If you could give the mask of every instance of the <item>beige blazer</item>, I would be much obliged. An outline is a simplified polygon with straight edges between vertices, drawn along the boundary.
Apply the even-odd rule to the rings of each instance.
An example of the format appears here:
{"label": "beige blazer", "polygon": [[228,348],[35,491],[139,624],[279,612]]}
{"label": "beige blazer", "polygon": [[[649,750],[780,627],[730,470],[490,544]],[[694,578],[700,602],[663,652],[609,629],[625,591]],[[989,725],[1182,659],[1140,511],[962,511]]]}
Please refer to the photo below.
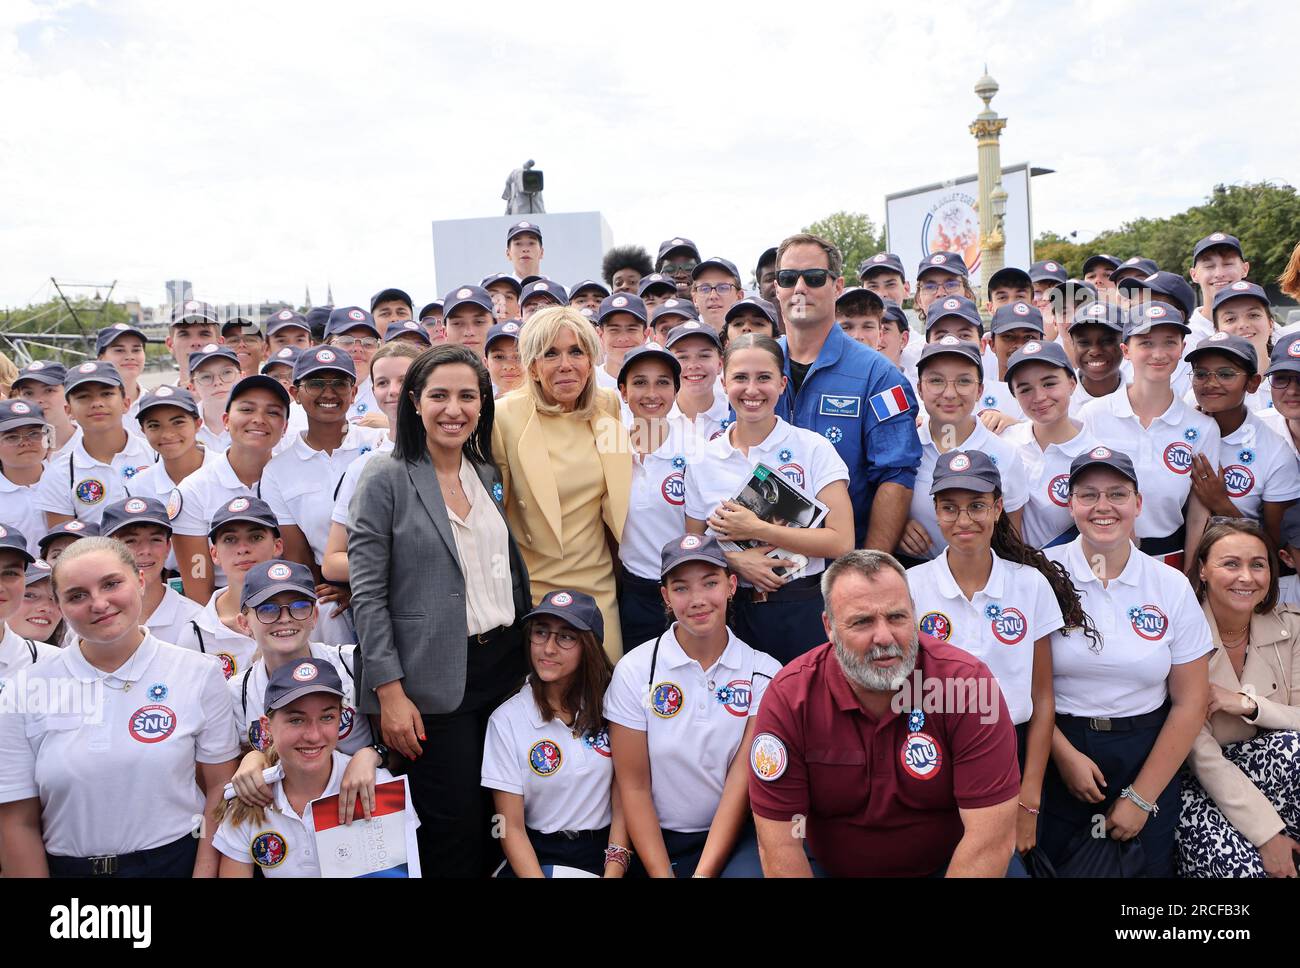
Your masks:
{"label": "beige blazer", "polygon": [[[547,444],[534,403],[524,388],[497,399],[492,434],[493,456],[502,476],[504,506],[516,539],[539,555],[559,559],[564,557],[559,489],[551,464]],[[602,518],[616,539],[620,542],[629,504],[632,472],[631,450],[621,421],[619,399],[613,392],[598,387],[595,412],[588,422],[595,438],[606,485],[602,505]]]}
{"label": "beige blazer", "polygon": [[1208,602],[1203,606],[1216,648],[1209,663],[1209,682],[1231,691],[1247,691],[1260,707],[1254,720],[1219,712],[1210,715],[1193,744],[1188,762],[1194,774],[1234,827],[1255,845],[1260,846],[1286,827],[1263,793],[1235,765],[1223,757],[1221,746],[1253,738],[1262,730],[1300,730],[1300,612],[1283,605],[1268,613],[1254,615],[1251,625],[1250,644],[1240,680],[1235,674],[1221,640]]}

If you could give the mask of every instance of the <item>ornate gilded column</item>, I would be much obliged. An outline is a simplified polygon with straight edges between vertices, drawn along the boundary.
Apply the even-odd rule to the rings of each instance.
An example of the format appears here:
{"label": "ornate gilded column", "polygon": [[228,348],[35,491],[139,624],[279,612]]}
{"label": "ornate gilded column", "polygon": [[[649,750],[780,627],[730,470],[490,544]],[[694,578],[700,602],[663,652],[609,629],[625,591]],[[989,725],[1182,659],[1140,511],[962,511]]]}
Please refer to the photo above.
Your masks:
{"label": "ornate gilded column", "polygon": [[977,82],[974,91],[984,104],[984,109],[970,125],[969,130],[976,139],[978,148],[978,208],[980,231],[980,296],[986,298],[988,281],[1004,264],[1005,241],[1003,229],[1007,194],[1002,188],[999,138],[1008,120],[1000,118],[989,104],[999,89],[997,82],[986,72]]}

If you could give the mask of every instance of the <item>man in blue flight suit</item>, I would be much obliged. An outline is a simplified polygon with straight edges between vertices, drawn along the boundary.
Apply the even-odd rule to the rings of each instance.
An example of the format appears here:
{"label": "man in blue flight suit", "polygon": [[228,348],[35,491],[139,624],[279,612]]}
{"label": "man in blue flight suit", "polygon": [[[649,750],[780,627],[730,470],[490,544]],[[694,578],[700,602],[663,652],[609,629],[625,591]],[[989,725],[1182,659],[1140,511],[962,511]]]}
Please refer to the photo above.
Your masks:
{"label": "man in blue flight suit", "polygon": [[776,292],[787,330],[780,340],[786,351],[787,387],[777,407],[777,414],[794,425],[821,434],[833,444],[848,467],[850,495],[854,509],[857,546],[892,552],[901,536],[909,514],[912,490],[922,451],[916,428],[917,405],[910,384],[885,356],[848,337],[835,321],[835,301],[843,289],[841,254],[833,244],[814,235],[799,233],[784,240],[778,250]]}

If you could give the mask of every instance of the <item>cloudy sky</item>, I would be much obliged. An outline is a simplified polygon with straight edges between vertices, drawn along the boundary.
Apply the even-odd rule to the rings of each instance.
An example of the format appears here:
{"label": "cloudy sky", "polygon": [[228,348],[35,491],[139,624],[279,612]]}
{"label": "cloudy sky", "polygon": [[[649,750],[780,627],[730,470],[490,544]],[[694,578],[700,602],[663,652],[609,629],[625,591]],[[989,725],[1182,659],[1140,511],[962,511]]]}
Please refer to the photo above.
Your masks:
{"label": "cloudy sky", "polygon": [[307,283],[320,303],[330,282],[338,302],[361,302],[382,285],[403,285],[421,302],[434,297],[430,221],[501,214],[505,174],[531,156],[546,173],[549,212],[601,210],[619,243],[654,244],[679,233],[746,266],[785,234],[838,208],[883,218],[885,194],[975,171],[975,143],[965,128],[981,107],[971,88],[986,64],[1002,87],[993,105],[1011,120],[1003,137],[1003,163],[1027,161],[1059,172],[1034,181],[1034,228],[1089,236],[1132,217],[1174,213],[1202,199],[1216,181],[1300,180],[1300,131],[1295,124],[1293,39],[1300,30],[1300,7],[1280,3],[992,0],[983,4],[928,4],[716,2],[620,7],[604,3],[496,1],[464,4],[107,0],[0,0],[0,253],[0,306],[21,305],[50,293],[49,276],[76,281],[119,280],[118,294],[161,303],[165,278],[191,278],[198,296],[216,301],[299,300]]}

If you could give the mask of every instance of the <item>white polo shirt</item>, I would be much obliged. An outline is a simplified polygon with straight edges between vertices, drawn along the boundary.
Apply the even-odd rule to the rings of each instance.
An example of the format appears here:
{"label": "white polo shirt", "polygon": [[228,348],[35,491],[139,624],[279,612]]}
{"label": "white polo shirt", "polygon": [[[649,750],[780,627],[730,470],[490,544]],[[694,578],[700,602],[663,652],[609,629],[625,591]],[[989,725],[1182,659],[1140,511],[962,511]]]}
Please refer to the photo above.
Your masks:
{"label": "white polo shirt", "polygon": [[712,440],[729,426],[730,404],[721,386],[715,386],[714,401],[708,410],[698,414],[693,421],[686,417],[674,403],[674,412],[682,417],[693,430],[705,440]]}
{"label": "white polo shirt", "polygon": [[1255,414],[1248,412],[1243,425],[1221,440],[1217,464],[1223,469],[1226,489],[1233,504],[1244,516],[1260,522],[1263,502],[1290,502],[1300,497],[1300,463],[1289,446]]}
{"label": "white polo shirt", "polygon": [[221,453],[230,447],[231,440],[229,432],[219,425],[215,427],[205,421],[198,429],[196,433],[196,442],[210,452]]}
{"label": "white polo shirt", "polygon": [[1189,582],[1183,574],[1133,547],[1124,570],[1104,588],[1082,550],[1082,538],[1046,551],[1048,559],[1062,563],[1080,595],[1083,607],[1102,637],[1098,651],[1079,629],[1060,630],[1051,637],[1056,712],[1089,717],[1124,717],[1140,715],[1159,709],[1168,696],[1167,680],[1172,665],[1188,663],[1214,650],[1210,630]]}
{"label": "white polo shirt", "polygon": [[190,599],[177,593],[169,584],[165,583],[165,591],[162,599],[151,615],[141,622],[161,641],[198,651],[198,641],[194,626],[203,611],[202,607]]}
{"label": "white polo shirt", "polygon": [[226,590],[223,586],[215,591],[207,604],[195,618],[198,628],[195,638],[197,650],[218,658],[225,679],[231,679],[251,665],[258,649],[255,640],[231,629],[222,622],[217,613],[216,600]]}
{"label": "white polo shirt", "polygon": [[[979,451],[987,454],[998,469],[1002,480],[1003,504],[1004,512],[1013,512],[1025,506],[1028,500],[1028,493],[1025,472],[1016,448],[1012,443],[994,434],[976,418],[973,432],[955,448],[964,451]],[[930,489],[940,453],[933,441],[928,421],[923,421],[918,430],[921,447],[921,458],[913,488],[910,516],[924,527],[931,540],[930,552],[924,557],[932,558],[948,546],[940,530]]]}
{"label": "white polo shirt", "polygon": [[[837,481],[849,481],[848,469],[833,445],[819,434],[792,425],[776,416],[776,425],[763,442],[750,448],[747,456],[732,445],[730,429],[709,441],[687,475],[685,495],[685,516],[705,521],[724,500],[733,500],[752,476],[754,467],[760,462],[778,471],[810,497],[815,497],[826,486]],[[823,558],[811,558],[801,574],[808,576],[820,573],[826,565]]]}
{"label": "white polo shirt", "polygon": [[1152,421],[1149,428],[1144,428],[1133,412],[1127,392],[1118,392],[1085,405],[1079,417],[1096,440],[1110,449],[1126,454],[1133,462],[1143,500],[1142,510],[1136,521],[1136,533],[1139,538],[1164,538],[1176,534],[1185,524],[1184,509],[1191,491],[1191,469],[1193,454],[1206,454],[1213,460],[1218,458],[1220,437],[1217,425],[1213,419],[1190,408],[1176,394],[1166,412]]}
{"label": "white polo shirt", "polygon": [[372,379],[368,377],[357,384],[355,398],[347,413],[347,420],[354,424],[370,412],[380,411],[373,389]]}
{"label": "white polo shirt", "polygon": [[37,495],[41,481],[31,485],[16,484],[0,473],[0,525],[18,531],[24,536],[29,553],[39,558],[39,539],[48,529],[43,511],[37,504]]}
{"label": "white polo shirt", "polygon": [[716,663],[707,671],[686,655],[677,641],[675,624],[657,640],[651,640],[626,653],[616,666],[605,699],[605,718],[611,723],[646,733],[652,777],[652,797],[661,828],[684,833],[708,831],[719,803],[728,770],[742,740],[747,718],[756,715],[764,692],[782,666],[770,655],[753,649],[728,630],[728,644]]}
{"label": "white polo shirt", "polygon": [[[213,845],[222,854],[238,862],[257,864],[267,878],[321,878],[312,802],[307,803],[301,816],[295,812],[284,793],[282,778],[270,783],[274,804],[264,811],[264,820],[260,823],[250,819],[236,826],[227,817],[214,833]],[[339,794],[344,773],[351,757],[337,750],[333,751],[330,777],[319,799]],[[384,768],[376,768],[376,784],[392,780],[393,776]]]}
{"label": "white polo shirt", "polygon": [[1267,409],[1254,414],[1262,424],[1271,430],[1281,438],[1293,454],[1300,458],[1300,453],[1287,425],[1286,419],[1282,413],[1275,409]]}
{"label": "white polo shirt", "polygon": [[1021,532],[1026,544],[1035,548],[1043,548],[1072,539],[1077,534],[1068,506],[1068,483],[1070,464],[1075,457],[1096,447],[1099,443],[1080,422],[1077,435],[1063,444],[1051,443],[1044,450],[1035,439],[1031,422],[1027,421],[1007,429],[1000,438],[1015,447],[1024,469],[1029,501],[1024,505]]}
{"label": "white polo shirt", "polygon": [[[163,461],[160,459],[149,468],[136,474],[126,488],[130,497],[156,498],[166,507],[181,482],[173,480],[167,472]],[[194,473],[211,463],[217,462],[221,457],[221,453],[204,447],[203,452],[203,462]],[[180,571],[173,548],[169,552],[165,567],[174,571]],[[175,641],[164,637],[164,641]]]}
{"label": "white polo shirt", "polygon": [[372,450],[356,458],[347,468],[338,486],[330,521],[346,527],[350,525],[350,502],[356,490],[360,475],[370,460],[378,454],[391,454],[394,448],[394,443],[386,434],[382,441]]}
{"label": "white polo shirt", "polygon": [[[344,694],[340,719],[338,750],[349,755],[375,743],[367,716],[357,711],[356,688],[353,673],[356,645],[334,646],[311,642],[309,648],[312,658],[330,663],[338,673],[343,686]],[[269,679],[264,660],[260,657],[253,664],[227,682],[231,695],[235,726],[241,743],[258,750],[264,750],[268,744],[260,726],[260,718],[265,712],[265,694]]]}
{"label": "white polo shirt", "polygon": [[1279,583],[1278,605],[1287,605],[1300,608],[1300,575],[1293,574],[1279,578]]}
{"label": "white polo shirt", "polygon": [[992,555],[992,569],[985,587],[968,600],[953,577],[945,554],[908,570],[907,575],[920,630],[961,649],[982,660],[994,674],[1005,697],[1014,726],[1029,721],[1033,713],[1032,682],[1035,642],[1063,627],[1061,610],[1049,583],[1037,569]]}
{"label": "white polo shirt", "polygon": [[633,454],[629,510],[619,550],[620,563],[634,576],[657,581],[660,576],[662,548],[668,541],[685,534],[686,479],[692,467],[703,458],[708,441],[698,435],[690,421],[680,415],[667,417],[668,433],[662,445],[654,452],[644,455]]}
{"label": "white polo shirt", "polygon": [[216,661],[165,643],[148,633],[139,648],[118,670],[106,674],[90,665],[77,643],[26,670],[5,688],[46,685],[46,702],[28,711],[0,715],[0,803],[40,797],[46,851],[56,856],[81,858],[146,850],[172,843],[196,829],[203,814],[205,796],[195,782],[195,765],[225,763],[239,756],[229,705],[229,695]]}
{"label": "white polo shirt", "polygon": [[523,796],[525,827],[546,834],[562,831],[589,831],[602,829],[611,823],[613,767],[608,732],[605,728],[579,738],[558,718],[545,723],[537,706],[529,682],[493,712],[488,723],[482,763],[481,786]]}
{"label": "white polo shirt", "polygon": [[341,444],[332,454],[312,449],[301,435],[294,439],[289,449],[272,459],[263,472],[262,497],[275,513],[281,526],[296,525],[308,540],[313,555],[319,564],[324,554],[334,505],[335,491],[349,466],[355,459],[375,450],[386,437],[384,430],[350,425]]}
{"label": "white polo shirt", "polygon": [[16,675],[18,671],[44,659],[60,654],[61,648],[42,642],[23,638],[2,622],[0,622],[0,680]]}
{"label": "white polo shirt", "polygon": [[984,392],[976,404],[974,413],[977,417],[987,410],[996,410],[1016,420],[1025,420],[1024,414],[1006,382],[996,378],[997,368],[986,369],[983,384]]}
{"label": "white polo shirt", "polygon": [[48,464],[36,489],[35,506],[42,511],[72,516],[82,521],[98,524],[102,517],[103,507],[128,497],[127,486],[134,476],[150,467],[156,460],[155,453],[142,438],[128,434],[124,449],[113,456],[110,464],[93,459],[85,450],[84,437],[66,454]]}
{"label": "white polo shirt", "polygon": [[[222,453],[190,475],[168,496],[167,505],[175,534],[207,538],[212,517],[222,507],[236,497],[262,497],[261,480],[251,487],[245,486],[233,469],[226,454]],[[215,587],[222,588],[228,583],[224,570],[208,557],[208,563],[213,570]]]}

